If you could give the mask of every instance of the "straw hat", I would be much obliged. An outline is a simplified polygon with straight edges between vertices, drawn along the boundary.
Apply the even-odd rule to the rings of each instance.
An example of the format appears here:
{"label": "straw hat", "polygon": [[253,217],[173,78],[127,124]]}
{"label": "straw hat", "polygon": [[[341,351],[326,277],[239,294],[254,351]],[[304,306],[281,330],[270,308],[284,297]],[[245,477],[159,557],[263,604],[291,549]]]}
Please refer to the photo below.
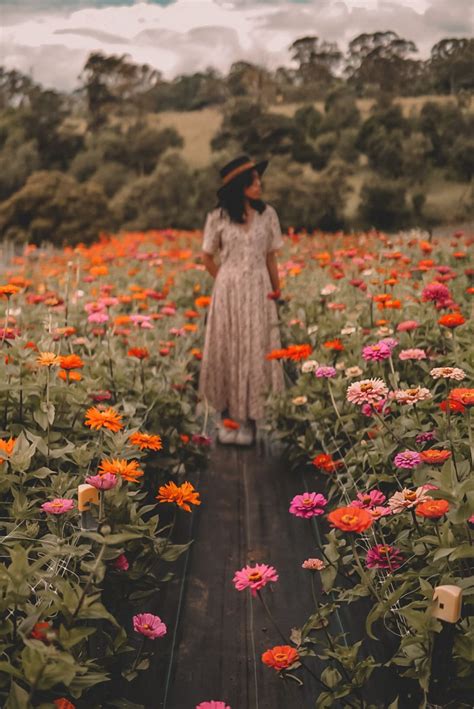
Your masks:
{"label": "straw hat", "polygon": [[220,170],[220,174],[222,181],[221,187],[217,191],[217,195],[220,196],[236,177],[248,171],[256,170],[262,176],[268,165],[269,160],[264,160],[256,163],[247,155],[243,155],[236,158],[227,164]]}

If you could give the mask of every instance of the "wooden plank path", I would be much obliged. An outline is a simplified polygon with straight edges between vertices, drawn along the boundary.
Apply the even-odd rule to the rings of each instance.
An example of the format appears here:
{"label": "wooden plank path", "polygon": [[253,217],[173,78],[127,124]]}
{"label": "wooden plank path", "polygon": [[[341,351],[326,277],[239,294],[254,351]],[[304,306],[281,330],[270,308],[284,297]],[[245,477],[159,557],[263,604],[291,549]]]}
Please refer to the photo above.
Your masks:
{"label": "wooden plank path", "polygon": [[[274,617],[288,638],[292,627],[301,627],[314,611],[309,573],[300,567],[305,558],[320,555],[313,540],[309,521],[293,517],[288,511],[290,500],[308,487],[311,491],[320,489],[313,472],[292,474],[282,459],[262,444],[252,449],[217,446],[212,452],[209,468],[192,481],[199,489],[203,503],[190,515],[180,515],[181,524],[173,536],[175,542],[182,543],[191,538],[195,540],[189,552],[181,558],[175,578],[160,591],[155,610],[168,623],[168,635],[158,642],[150,671],[141,677],[133,699],[149,709],[194,709],[199,702],[212,699],[225,701],[233,709],[314,709],[319,685],[305,673],[303,688],[292,682],[282,682],[276,672],[261,663],[261,654],[268,648],[283,642],[269,622],[258,598],[252,599],[249,591],[239,592],[234,589],[232,579],[235,572],[247,564],[268,563],[276,568],[280,576],[279,581],[265,589],[265,597]],[[355,605],[332,620],[328,629],[333,636],[346,631],[348,644],[364,636],[365,610]],[[393,697],[393,685],[385,672],[377,679],[374,673],[370,700],[385,698],[387,707]],[[318,676],[322,668],[314,657],[306,660]],[[378,642],[379,650],[383,652],[383,644]]]}

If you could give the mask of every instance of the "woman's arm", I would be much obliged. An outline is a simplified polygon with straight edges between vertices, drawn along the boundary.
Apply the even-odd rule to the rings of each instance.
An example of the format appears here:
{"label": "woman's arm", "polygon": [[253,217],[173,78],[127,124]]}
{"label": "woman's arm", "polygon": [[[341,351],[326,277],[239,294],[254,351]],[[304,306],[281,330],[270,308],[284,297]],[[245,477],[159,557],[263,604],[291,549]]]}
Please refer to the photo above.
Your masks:
{"label": "woman's arm", "polygon": [[267,255],[266,262],[272,286],[274,292],[280,291],[280,283],[278,270],[278,266],[276,258],[276,251],[270,251]]}
{"label": "woman's arm", "polygon": [[214,258],[211,254],[203,251],[202,254],[202,260],[205,267],[212,277],[215,278],[220,267],[215,263]]}

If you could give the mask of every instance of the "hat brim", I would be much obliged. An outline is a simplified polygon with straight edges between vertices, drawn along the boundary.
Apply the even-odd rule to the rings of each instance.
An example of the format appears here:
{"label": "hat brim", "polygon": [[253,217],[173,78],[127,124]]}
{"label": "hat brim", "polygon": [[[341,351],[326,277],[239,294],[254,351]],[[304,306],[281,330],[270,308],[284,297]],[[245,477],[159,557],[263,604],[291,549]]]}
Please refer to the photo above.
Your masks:
{"label": "hat brim", "polygon": [[[239,174],[239,177],[247,172],[256,170],[261,177],[269,165],[269,160],[262,160],[255,164],[255,167],[250,168],[247,170]],[[217,190],[217,195],[219,196],[225,192],[232,184],[234,180],[231,180],[228,184],[221,187]]]}

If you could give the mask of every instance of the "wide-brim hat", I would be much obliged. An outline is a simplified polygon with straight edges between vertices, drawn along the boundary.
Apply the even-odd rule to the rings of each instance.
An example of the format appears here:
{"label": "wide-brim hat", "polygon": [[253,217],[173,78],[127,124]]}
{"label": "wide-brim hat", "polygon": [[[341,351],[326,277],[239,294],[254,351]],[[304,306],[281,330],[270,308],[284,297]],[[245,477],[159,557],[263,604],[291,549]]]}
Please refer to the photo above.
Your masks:
{"label": "wide-brim hat", "polygon": [[267,167],[269,162],[268,160],[264,160],[257,162],[253,161],[248,155],[241,155],[228,163],[220,170],[220,174],[222,181],[221,187],[217,190],[217,195],[220,196],[237,177],[248,171],[256,170],[260,176],[263,174]]}

